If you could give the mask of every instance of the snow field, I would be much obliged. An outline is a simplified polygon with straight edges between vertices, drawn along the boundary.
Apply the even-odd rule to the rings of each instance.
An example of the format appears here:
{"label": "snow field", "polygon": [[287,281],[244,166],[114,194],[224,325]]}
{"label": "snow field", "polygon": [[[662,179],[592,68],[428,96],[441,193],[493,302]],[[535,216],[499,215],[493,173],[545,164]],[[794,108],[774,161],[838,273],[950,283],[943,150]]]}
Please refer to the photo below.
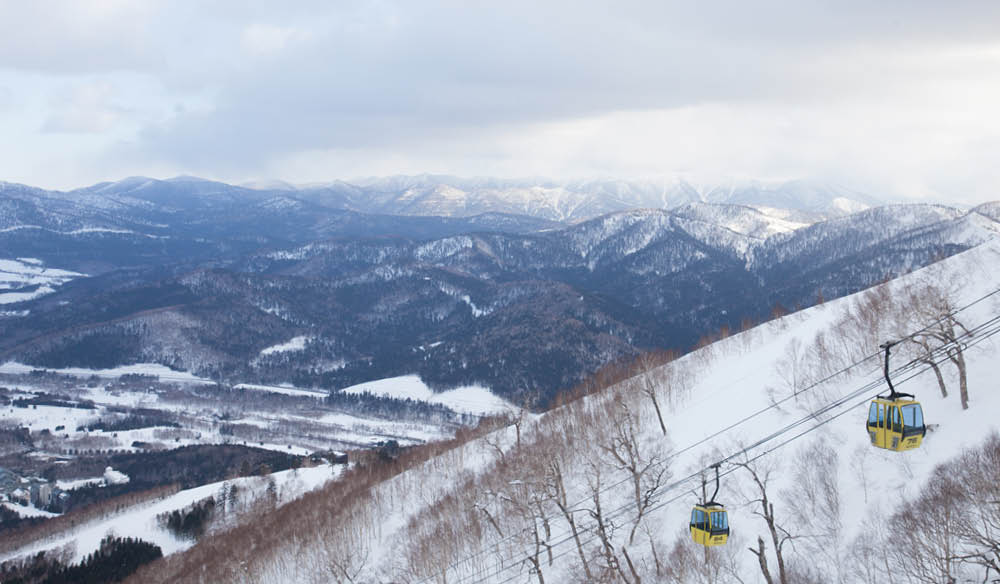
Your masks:
{"label": "snow field", "polygon": [[276,353],[296,351],[300,351],[305,349],[307,342],[312,338],[307,336],[297,336],[284,343],[279,344],[268,347],[260,351],[260,355],[267,355]]}
{"label": "snow field", "polygon": [[[16,259],[0,259],[0,305],[28,301],[54,292],[57,287],[73,279],[86,276],[86,274],[66,270],[44,267],[41,261],[34,258],[18,258]],[[30,287],[37,287],[29,291],[21,291]]]}
{"label": "snow field", "polygon": [[[83,436],[76,428],[108,415],[107,406],[155,409],[202,421],[192,424],[187,433],[167,428],[147,428],[115,432],[90,432],[89,436],[99,436],[106,444],[100,447],[130,450],[133,441],[160,442],[164,437],[155,435],[173,432],[179,435],[169,439],[172,446],[205,443],[219,443],[233,441],[218,434],[220,424],[215,415],[225,409],[221,403],[206,402],[199,408],[182,399],[161,395],[156,391],[134,391],[113,389],[109,386],[81,387],[73,391],[73,398],[93,401],[98,408],[92,410],[46,406],[0,409],[0,419],[38,431],[47,429],[57,435],[72,438]],[[240,408],[228,422],[253,426],[275,431],[298,424],[315,427],[318,440],[310,440],[308,444],[290,442],[255,441],[250,445],[295,453],[308,453],[313,450],[346,445],[365,446],[374,441],[395,439],[404,445],[446,438],[451,431],[434,424],[413,422],[400,422],[356,415],[346,412],[314,407],[292,411],[278,411],[264,407]],[[362,384],[379,396],[416,399],[440,404],[462,413],[484,414],[513,409],[484,388],[470,386],[435,395],[416,375]],[[211,385],[214,381],[156,364],[137,364],[101,370],[78,368],[46,369],[51,372],[89,380],[93,378],[116,380],[122,375],[133,374],[152,376],[163,382],[176,383],[186,386]],[[238,384],[233,389],[319,399],[325,398],[327,392],[284,385]],[[0,363],[0,374],[25,375],[38,368],[15,362]],[[43,390],[26,383],[18,382],[7,387],[19,387],[28,398]]]}
{"label": "snow field", "polygon": [[442,405],[458,412],[478,414],[483,415],[514,412],[517,408],[502,398],[493,394],[486,388],[479,386],[465,386],[436,394],[417,375],[407,375],[359,384],[342,389],[342,392],[350,394],[361,394],[366,393],[376,396],[427,402]]}
{"label": "snow field", "polygon": [[166,381],[193,383],[215,384],[212,380],[198,377],[186,371],[178,371],[159,364],[146,363],[122,366],[105,369],[91,369],[74,367],[53,369],[36,367],[12,361],[0,364],[0,374],[27,374],[34,370],[39,369],[58,374],[86,378],[94,377],[110,379],[114,379],[127,374],[156,376]]}
{"label": "snow field", "polygon": [[344,465],[323,465],[277,472],[264,477],[240,477],[181,491],[157,501],[134,507],[116,515],[99,519],[78,527],[71,532],[26,546],[13,555],[0,559],[4,561],[66,546],[72,546],[74,550],[73,562],[79,562],[99,547],[101,539],[110,534],[120,537],[139,538],[161,547],[165,556],[186,549],[195,543],[191,540],[180,538],[158,524],[157,515],[186,507],[195,502],[219,493],[224,484],[238,486],[244,494],[250,493],[250,503],[263,497],[268,487],[268,478],[274,479],[277,489],[279,506],[291,501],[337,477],[344,469]]}

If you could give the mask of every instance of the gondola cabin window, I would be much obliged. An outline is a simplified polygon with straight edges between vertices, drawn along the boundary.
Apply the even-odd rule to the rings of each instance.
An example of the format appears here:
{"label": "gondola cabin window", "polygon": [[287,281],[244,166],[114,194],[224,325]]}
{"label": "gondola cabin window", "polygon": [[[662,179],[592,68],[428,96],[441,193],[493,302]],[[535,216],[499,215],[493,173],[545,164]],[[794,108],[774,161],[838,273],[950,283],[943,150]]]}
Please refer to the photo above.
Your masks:
{"label": "gondola cabin window", "polygon": [[913,404],[909,405],[903,406],[900,409],[903,419],[903,423],[905,427],[923,427],[924,425],[921,407],[917,404]]}
{"label": "gondola cabin window", "polygon": [[728,530],[727,512],[716,512],[711,514],[712,532]]}
{"label": "gondola cabin window", "polygon": [[700,529],[707,530],[708,526],[708,522],[706,516],[706,512],[698,508],[692,510],[691,526]]}

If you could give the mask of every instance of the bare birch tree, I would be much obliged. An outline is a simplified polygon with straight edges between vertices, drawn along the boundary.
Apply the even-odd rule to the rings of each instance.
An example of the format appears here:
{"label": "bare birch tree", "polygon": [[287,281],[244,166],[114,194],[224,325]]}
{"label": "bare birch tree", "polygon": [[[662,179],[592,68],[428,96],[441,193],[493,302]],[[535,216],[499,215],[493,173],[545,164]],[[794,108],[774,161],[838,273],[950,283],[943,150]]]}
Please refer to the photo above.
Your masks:
{"label": "bare birch tree", "polygon": [[660,387],[664,387],[668,394],[671,392],[669,362],[676,357],[672,354],[668,354],[663,358],[657,359],[650,353],[645,353],[638,358],[638,362],[643,372],[638,376],[641,392],[650,399],[653,405],[662,434],[666,437],[667,431],[658,397]]}
{"label": "bare birch tree", "polygon": [[657,452],[644,451],[640,440],[641,430],[639,417],[621,396],[617,396],[611,405],[613,409],[609,435],[598,443],[598,447],[609,457],[615,467],[627,471],[636,510],[635,517],[629,536],[629,545],[633,544],[637,530],[660,488],[669,477],[667,465],[663,456]]}
{"label": "bare birch tree", "polygon": [[[778,583],[783,584],[790,584],[785,555],[785,545],[798,537],[779,524],[775,513],[774,504],[769,498],[768,485],[773,475],[776,471],[775,467],[760,465],[752,461],[737,464],[749,473],[755,487],[747,502],[754,506],[752,513],[763,519],[768,529],[771,544],[773,548],[778,570]],[[758,535],[756,548],[752,547],[748,548],[757,558],[763,577],[768,584],[774,584],[775,581],[771,575],[766,554],[766,545],[763,538]]]}

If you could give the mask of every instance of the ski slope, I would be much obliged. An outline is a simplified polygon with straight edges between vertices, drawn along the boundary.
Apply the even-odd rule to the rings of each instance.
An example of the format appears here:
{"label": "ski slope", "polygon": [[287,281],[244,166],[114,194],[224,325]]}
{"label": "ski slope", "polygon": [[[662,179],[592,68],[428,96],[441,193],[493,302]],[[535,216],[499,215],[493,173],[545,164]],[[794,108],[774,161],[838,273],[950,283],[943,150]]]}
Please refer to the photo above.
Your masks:
{"label": "ski slope", "polygon": [[486,388],[477,385],[463,386],[442,392],[436,393],[416,375],[408,375],[366,382],[345,388],[340,391],[349,394],[369,394],[374,396],[398,399],[407,399],[442,405],[454,411],[482,415],[512,412],[517,409],[513,404],[494,394]]}
{"label": "ski slope", "polygon": [[[587,581],[580,556],[588,557],[589,570],[624,568],[625,560],[608,562],[595,518],[596,501],[612,535],[608,538],[617,560],[625,556],[645,581],[659,581],[656,570],[691,568],[679,582],[706,582],[696,569],[717,569],[715,582],[763,582],[756,555],[747,550],[760,536],[769,541],[767,525],[756,514],[759,496],[748,467],[764,478],[779,524],[800,538],[786,549],[786,562],[799,571],[813,570],[833,582],[857,582],[852,569],[858,538],[919,493],[932,470],[999,430],[1000,335],[1000,278],[1000,243],[993,241],[883,285],[882,291],[856,294],[757,326],[550,412],[462,446],[386,481],[371,496],[380,503],[352,513],[368,528],[361,530],[347,522],[334,528],[350,534],[359,581],[460,582],[537,582],[560,582]],[[871,448],[865,426],[869,399],[885,390],[878,344],[920,330],[915,313],[864,312],[873,298],[901,299],[928,283],[946,291],[958,310],[955,314],[975,335],[961,339],[968,367],[970,409],[961,409],[954,368],[942,364],[951,395],[943,399],[931,371],[910,362],[913,356],[901,345],[891,365],[898,390],[918,395],[930,430],[921,449],[900,454]],[[701,476],[713,463],[721,463],[722,481],[717,500],[728,505],[732,530],[729,544],[705,554],[686,535],[691,506],[700,498]],[[621,427],[627,424],[643,464],[653,461],[668,469],[639,516],[631,476],[610,457],[608,447]],[[301,541],[297,551],[277,543],[270,554],[252,559],[259,582],[293,582],[319,577],[308,570],[309,561],[291,562],[292,553],[303,554]],[[546,497],[556,462],[561,470],[566,502],[576,520],[577,535]],[[829,481],[835,510],[825,521],[821,538],[810,515],[822,506],[816,484]],[[667,432],[664,436],[645,387],[655,387]],[[774,555],[768,555],[772,573],[776,571]]]}

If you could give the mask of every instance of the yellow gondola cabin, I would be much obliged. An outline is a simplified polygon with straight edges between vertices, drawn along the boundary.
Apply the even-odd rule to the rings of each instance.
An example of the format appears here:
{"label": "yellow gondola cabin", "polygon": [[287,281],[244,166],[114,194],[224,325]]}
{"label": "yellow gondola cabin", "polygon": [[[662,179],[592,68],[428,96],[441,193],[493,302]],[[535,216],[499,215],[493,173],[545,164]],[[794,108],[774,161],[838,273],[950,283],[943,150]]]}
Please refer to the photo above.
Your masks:
{"label": "yellow gondola cabin", "polygon": [[895,451],[903,451],[919,448],[926,433],[922,407],[912,394],[897,392],[890,378],[889,361],[892,347],[899,342],[890,341],[879,346],[884,349],[884,376],[891,393],[886,396],[878,396],[871,402],[868,420],[866,426],[873,446]]}
{"label": "yellow gondola cabin", "polygon": [[916,400],[899,398],[895,399],[879,397],[871,402],[868,419],[867,428],[873,446],[896,451],[903,451],[918,448],[926,432],[921,405]]}
{"label": "yellow gondola cabin", "polygon": [[704,546],[724,545],[727,541],[729,533],[729,527],[726,509],[720,504],[711,502],[703,505],[696,505],[692,510],[690,525],[690,532],[694,542]]}
{"label": "yellow gondola cabin", "polygon": [[693,507],[689,527],[693,542],[705,546],[723,545],[727,542],[729,534],[729,526],[727,513],[725,507],[714,500],[719,490],[719,467],[721,463],[716,463],[711,466],[715,471],[715,490],[711,498],[706,501],[706,479],[702,473],[702,501]]}

